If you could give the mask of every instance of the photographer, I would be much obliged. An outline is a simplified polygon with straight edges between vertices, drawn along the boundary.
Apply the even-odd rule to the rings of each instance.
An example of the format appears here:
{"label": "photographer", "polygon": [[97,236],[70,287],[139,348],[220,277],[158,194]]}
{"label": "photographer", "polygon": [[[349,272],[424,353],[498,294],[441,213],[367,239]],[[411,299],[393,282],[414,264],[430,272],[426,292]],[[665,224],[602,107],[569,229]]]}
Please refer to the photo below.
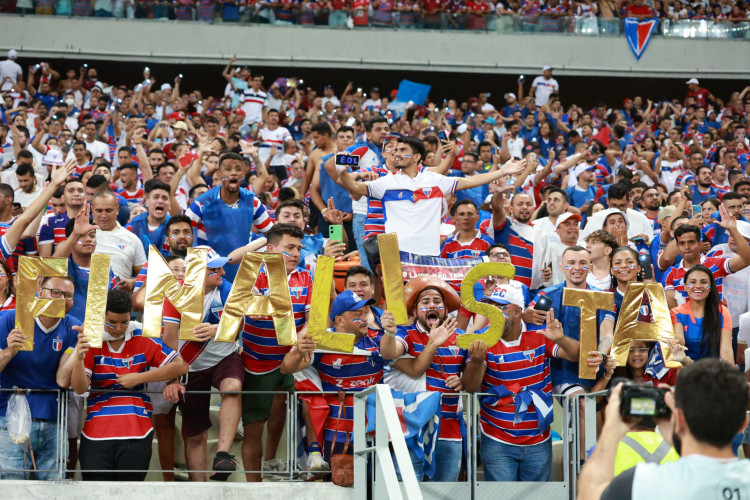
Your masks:
{"label": "photographer", "polygon": [[620,439],[632,428],[632,423],[623,419],[620,410],[623,385],[619,384],[611,392],[604,425],[595,450],[579,476],[578,498],[582,499],[701,498],[722,498],[736,500],[750,497],[750,461],[736,459],[732,451],[731,443],[736,434],[747,425],[748,387],[742,374],[733,367],[716,359],[703,359],[680,371],[675,389],[664,394],[664,400],[671,413],[669,422],[664,419],[659,420],[659,429],[666,441],[672,443],[681,456],[678,461],[663,465],[640,464],[613,479],[616,453]]}

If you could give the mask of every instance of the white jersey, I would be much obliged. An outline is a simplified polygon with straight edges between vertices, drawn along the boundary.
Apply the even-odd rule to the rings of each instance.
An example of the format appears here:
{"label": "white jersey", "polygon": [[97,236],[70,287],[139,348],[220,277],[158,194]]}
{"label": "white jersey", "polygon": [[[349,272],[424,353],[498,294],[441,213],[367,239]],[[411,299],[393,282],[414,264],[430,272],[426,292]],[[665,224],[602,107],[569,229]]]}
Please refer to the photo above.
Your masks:
{"label": "white jersey", "polygon": [[271,165],[284,165],[284,156],[285,142],[292,139],[290,132],[284,127],[277,127],[274,131],[265,127],[259,131],[258,139],[262,142],[259,149],[259,155],[262,161],[265,163],[270,155],[270,149],[272,145],[276,145],[277,149],[276,154],[271,161]]}
{"label": "white jersey", "polygon": [[243,90],[238,90],[240,93],[241,108],[246,114],[243,124],[248,125],[262,121],[263,116],[262,113],[267,101],[267,94],[260,90],[256,91],[251,88],[247,88]]}
{"label": "white jersey", "polygon": [[542,106],[547,103],[551,94],[559,92],[559,84],[553,77],[547,80],[542,76],[536,77],[532,83],[532,88],[535,88],[534,98],[537,106]]}

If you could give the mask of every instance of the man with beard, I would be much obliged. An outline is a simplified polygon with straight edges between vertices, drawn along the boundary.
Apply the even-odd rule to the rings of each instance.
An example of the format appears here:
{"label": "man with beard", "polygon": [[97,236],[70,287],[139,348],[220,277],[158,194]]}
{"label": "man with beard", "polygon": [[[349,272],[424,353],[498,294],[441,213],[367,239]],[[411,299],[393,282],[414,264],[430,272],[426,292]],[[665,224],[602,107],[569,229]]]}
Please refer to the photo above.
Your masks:
{"label": "man with beard", "polygon": [[710,167],[703,165],[696,170],[697,184],[692,187],[692,203],[698,205],[710,198],[719,198],[719,192],[713,185],[713,174]]}
{"label": "man with beard", "polygon": [[[239,187],[244,170],[242,157],[235,153],[225,153],[219,160],[220,185],[213,188],[194,200],[186,213],[197,230],[198,243],[204,245],[211,244],[219,254],[228,255],[234,250],[247,244],[250,239],[252,227],[262,232],[267,232],[273,225],[265,207],[250,191]],[[240,264],[227,264],[225,268],[226,279],[232,283]]]}
{"label": "man with beard", "polygon": [[477,208],[474,202],[468,199],[458,201],[452,208],[451,211],[452,218],[456,228],[454,235],[446,240],[441,247],[441,258],[461,259],[480,257],[484,255],[486,251],[494,242],[486,235],[475,228],[479,218]]}
{"label": "man with beard", "polygon": [[389,175],[368,183],[355,182],[354,177],[347,175],[339,175],[339,182],[355,197],[366,196],[381,200],[383,205],[385,232],[397,232],[400,250],[419,255],[437,256],[440,252],[439,232],[443,200],[444,196],[455,191],[466,189],[489,183],[506,175],[515,175],[525,168],[525,160],[512,164],[507,163],[496,171],[475,175],[470,178],[453,179],[428,171],[423,171],[421,164],[425,154],[425,147],[421,140],[411,137],[403,137],[398,139],[393,155],[394,163],[400,175]]}
{"label": "man with beard", "polygon": [[[561,323],[555,317],[555,310],[546,312],[547,329],[528,332],[521,318],[524,302],[520,289],[507,285],[500,285],[484,299],[504,311],[505,323],[501,340],[489,349],[483,341],[475,341],[468,350],[469,358],[462,379],[465,391],[491,393],[493,397],[482,398],[480,414],[481,452],[486,479],[490,481],[550,481],[552,456],[550,429],[552,418],[552,390],[550,370],[550,358],[560,358],[576,363],[579,355],[579,342],[564,335]],[[536,401],[544,401],[546,409],[536,405]],[[523,404],[529,405],[525,411],[516,408]],[[520,416],[521,422],[514,422]],[[532,405],[532,396],[536,400]]]}
{"label": "man with beard", "polygon": [[653,235],[655,238],[659,236],[661,232],[661,228],[658,221],[658,217],[661,206],[661,200],[658,189],[652,186],[645,189],[644,190],[641,196],[641,205],[643,209],[643,213],[651,222],[653,226]]}
{"label": "man with beard", "polygon": [[681,370],[678,375],[675,389],[664,394],[664,401],[671,411],[670,419],[658,421],[660,433],[669,444],[673,444],[681,459],[662,465],[653,463],[641,464],[614,477],[614,466],[619,442],[632,427],[632,421],[626,422],[620,414],[622,385],[615,387],[611,393],[601,434],[591,457],[581,472],[578,484],[580,498],[600,498],[604,500],[655,498],[707,498],[717,495],[720,487],[724,499],[740,499],[750,496],[750,484],[747,479],[750,474],[750,463],[746,460],[738,460],[733,452],[732,442],[738,432],[747,426],[748,389],[745,378],[734,367],[715,358],[701,360]]}
{"label": "man with beard", "polygon": [[126,228],[138,236],[142,243],[147,257],[149,250],[149,246],[153,244],[164,256],[170,255],[170,247],[167,242],[166,225],[170,218],[170,209],[178,214],[180,210],[175,198],[171,196],[171,189],[169,185],[157,179],[149,179],[145,185],[145,204],[148,211],[133,218]]}
{"label": "man with beard", "polygon": [[[407,354],[414,358],[397,360],[392,367],[415,379],[421,379],[424,375],[425,386],[420,389],[444,393],[441,402],[441,427],[435,454],[435,471],[431,479],[435,481],[456,481],[460,470],[462,455],[462,431],[465,425],[459,406],[459,396],[454,394],[461,389],[460,373],[464,365],[467,351],[456,346],[456,340],[459,333],[454,319],[448,317],[449,313],[458,309],[460,305],[458,294],[446,283],[432,276],[420,276],[409,281],[404,288],[407,309],[415,320],[413,324],[394,331],[384,327],[385,331],[380,343],[382,356],[386,359],[395,359]],[[422,480],[426,463],[410,452],[417,479]]]}
{"label": "man with beard", "polygon": [[[723,196],[721,204],[729,215],[738,221],[749,222],[742,214],[743,206],[743,197],[737,193],[730,191]],[[725,229],[717,222],[713,222],[702,229],[712,246],[728,242],[729,235]]]}
{"label": "man with beard", "polygon": [[534,220],[534,228],[543,234],[547,234],[551,240],[556,240],[556,236],[550,236],[554,233],[557,226],[557,219],[568,210],[569,205],[568,201],[568,197],[564,190],[557,188],[549,190],[546,200],[546,204],[548,215],[549,216]]}

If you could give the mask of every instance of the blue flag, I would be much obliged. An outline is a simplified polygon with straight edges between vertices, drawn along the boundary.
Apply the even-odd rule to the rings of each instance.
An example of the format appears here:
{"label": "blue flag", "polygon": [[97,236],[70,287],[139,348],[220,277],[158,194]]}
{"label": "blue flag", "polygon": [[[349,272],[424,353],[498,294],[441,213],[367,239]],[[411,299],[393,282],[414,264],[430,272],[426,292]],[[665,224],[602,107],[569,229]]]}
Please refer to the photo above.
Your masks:
{"label": "blue flag", "polygon": [[403,79],[399,85],[397,97],[397,101],[406,102],[411,101],[417,105],[424,105],[425,102],[431,89],[432,86],[413,82]]}
{"label": "blue flag", "polygon": [[[433,477],[435,470],[435,452],[440,430],[441,398],[439,392],[426,391],[411,393],[405,393],[399,390],[391,389],[392,394],[402,427],[407,446],[417,458],[424,460],[424,474],[429,477]],[[375,431],[376,419],[375,394],[369,394],[367,400],[367,432]]]}
{"label": "blue flag", "polygon": [[642,20],[638,20],[634,18],[624,18],[624,26],[626,38],[629,45],[636,58],[639,60],[646,49],[650,39],[658,23],[658,19]]}

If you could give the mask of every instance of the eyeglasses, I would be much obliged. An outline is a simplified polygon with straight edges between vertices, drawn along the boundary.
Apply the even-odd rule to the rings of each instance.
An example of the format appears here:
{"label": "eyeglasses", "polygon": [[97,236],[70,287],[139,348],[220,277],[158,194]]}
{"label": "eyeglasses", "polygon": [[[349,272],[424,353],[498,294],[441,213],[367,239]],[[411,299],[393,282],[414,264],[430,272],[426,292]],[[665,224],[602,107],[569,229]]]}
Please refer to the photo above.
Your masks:
{"label": "eyeglasses", "polygon": [[638,348],[631,348],[629,349],[629,353],[644,353],[644,354],[649,352],[649,348],[645,347],[640,347]]}
{"label": "eyeglasses", "polygon": [[63,297],[63,295],[66,300],[73,300],[74,296],[74,292],[65,292],[59,289],[53,288],[43,288],[43,290],[45,290],[49,291],[51,296],[54,298],[59,298]]}
{"label": "eyeglasses", "polygon": [[510,259],[511,257],[509,253],[505,252],[495,252],[487,255],[492,258],[501,258]]}

